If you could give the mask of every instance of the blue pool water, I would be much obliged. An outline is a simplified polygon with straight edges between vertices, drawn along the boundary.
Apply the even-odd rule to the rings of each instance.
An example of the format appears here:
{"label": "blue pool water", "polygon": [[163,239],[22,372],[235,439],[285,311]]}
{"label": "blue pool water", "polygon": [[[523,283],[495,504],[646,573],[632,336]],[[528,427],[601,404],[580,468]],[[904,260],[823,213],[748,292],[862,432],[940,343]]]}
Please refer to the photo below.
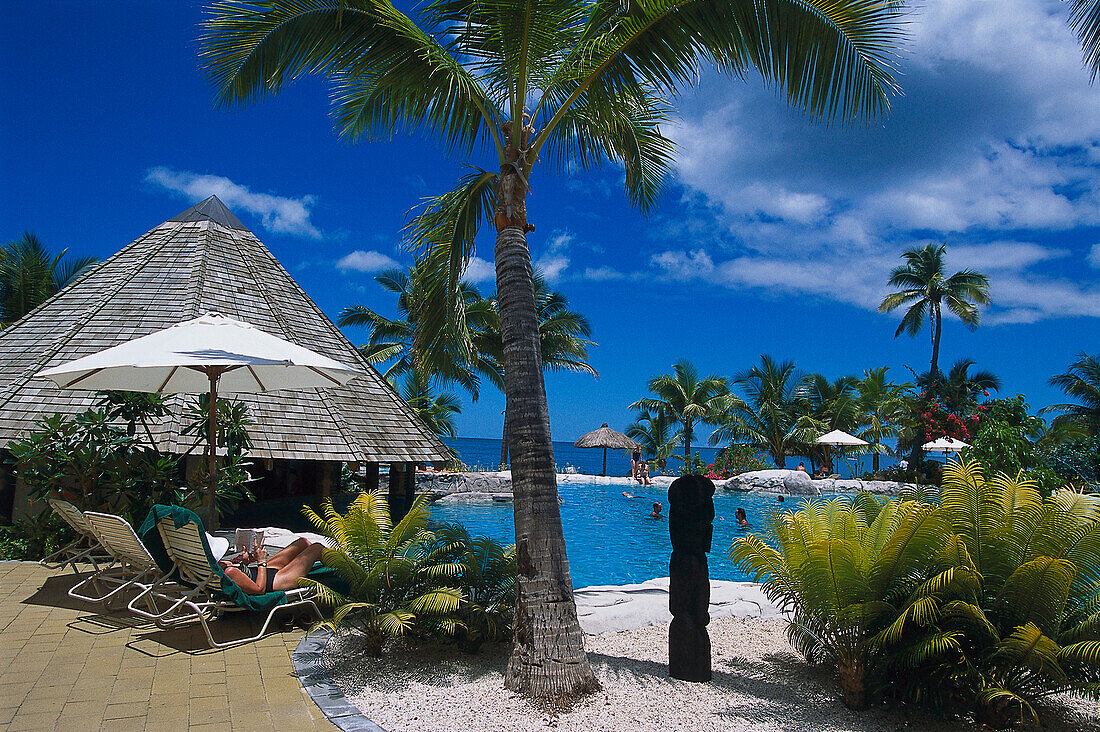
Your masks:
{"label": "blue pool water", "polygon": [[[594,585],[634,583],[668,575],[668,563],[671,552],[667,519],[654,520],[649,517],[654,500],[663,503],[663,515],[668,513],[667,490],[639,486],[633,500],[622,496],[623,486],[564,484],[559,484],[559,493],[564,500],[561,511],[573,585],[578,588]],[[709,556],[710,575],[713,579],[732,580],[751,579],[738,571],[728,559],[727,552],[733,540],[762,527],[767,512],[784,508],[796,509],[799,500],[789,497],[781,505],[775,495],[718,491],[714,498],[716,512],[712,550]],[[432,504],[432,518],[437,522],[461,522],[473,535],[487,535],[506,544],[514,543],[513,505],[509,501],[487,504]],[[747,530],[737,526],[734,516],[737,507],[745,508],[750,526]]]}

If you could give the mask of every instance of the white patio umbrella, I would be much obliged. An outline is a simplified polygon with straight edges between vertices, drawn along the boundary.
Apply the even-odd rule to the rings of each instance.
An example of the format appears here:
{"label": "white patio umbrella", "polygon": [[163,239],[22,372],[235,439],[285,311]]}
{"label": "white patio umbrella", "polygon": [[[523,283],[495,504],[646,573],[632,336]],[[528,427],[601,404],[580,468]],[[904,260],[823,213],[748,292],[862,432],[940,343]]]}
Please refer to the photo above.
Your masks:
{"label": "white patio umbrella", "polygon": [[839,448],[843,446],[866,446],[870,444],[866,441],[837,429],[823,435],[814,441],[818,444],[837,446],[837,456],[840,457]]}
{"label": "white patio umbrella", "polygon": [[214,313],[210,313],[65,364],[41,371],[36,375],[51,379],[61,388],[134,391],[166,394],[177,393],[210,393],[208,426],[210,486],[208,495],[210,516],[213,520],[216,479],[216,401],[219,387],[223,393],[252,393],[278,390],[342,385],[363,374],[362,370],[336,361],[303,347],[264,332],[247,323]]}
{"label": "white patio umbrella", "polygon": [[942,437],[924,444],[921,449],[927,452],[941,452],[945,454],[956,453],[972,446],[956,438]]}

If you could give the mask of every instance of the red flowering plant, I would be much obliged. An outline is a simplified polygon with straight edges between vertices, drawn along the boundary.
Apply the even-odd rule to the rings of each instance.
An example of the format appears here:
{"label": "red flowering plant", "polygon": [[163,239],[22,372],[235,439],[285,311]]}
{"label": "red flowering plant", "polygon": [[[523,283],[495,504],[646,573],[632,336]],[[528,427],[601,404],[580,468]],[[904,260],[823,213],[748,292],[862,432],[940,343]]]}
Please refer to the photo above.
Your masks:
{"label": "red flowering plant", "polygon": [[707,470],[706,477],[713,480],[728,478],[742,473],[768,469],[768,464],[760,458],[755,447],[742,444],[732,444],[720,450],[714,462],[706,466]]}
{"label": "red flowering plant", "polygon": [[951,410],[937,397],[928,398],[922,391],[923,398],[919,404],[916,419],[921,442],[925,442],[943,437],[947,437],[967,441],[974,435],[981,421],[981,414],[988,409],[983,405],[977,405],[977,412],[967,415],[959,414]]}

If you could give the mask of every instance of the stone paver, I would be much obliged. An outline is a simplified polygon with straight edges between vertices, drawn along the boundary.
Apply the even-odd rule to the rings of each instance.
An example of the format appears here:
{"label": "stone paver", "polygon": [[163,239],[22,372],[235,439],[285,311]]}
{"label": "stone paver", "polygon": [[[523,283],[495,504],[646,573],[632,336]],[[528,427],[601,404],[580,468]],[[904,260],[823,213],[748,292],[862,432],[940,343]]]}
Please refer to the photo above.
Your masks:
{"label": "stone paver", "polygon": [[[164,631],[125,612],[97,612],[93,606],[69,598],[66,593],[79,579],[70,571],[50,571],[30,563],[0,562],[0,730],[137,730],[141,731],[214,729],[225,730],[335,730],[298,683],[290,657],[304,631],[273,632],[258,641],[233,648],[210,650],[199,625]],[[214,622],[213,631],[219,640],[252,634],[255,618],[241,612]]]}

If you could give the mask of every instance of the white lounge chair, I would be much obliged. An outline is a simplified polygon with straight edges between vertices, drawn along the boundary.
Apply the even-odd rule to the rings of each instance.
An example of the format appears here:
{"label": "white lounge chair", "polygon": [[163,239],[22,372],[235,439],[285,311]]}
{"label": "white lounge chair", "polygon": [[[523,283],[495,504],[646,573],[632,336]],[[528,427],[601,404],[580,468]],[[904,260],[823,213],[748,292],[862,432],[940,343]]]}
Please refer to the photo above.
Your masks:
{"label": "white lounge chair", "polygon": [[[214,558],[199,518],[188,510],[171,507],[172,512],[155,519],[156,530],[163,542],[163,547],[173,566],[167,576],[131,600],[127,608],[138,615],[154,621],[159,627],[171,627],[196,620],[200,622],[211,646],[222,648],[254,641],[265,635],[276,612],[299,607],[307,609],[320,621],[323,617],[313,598],[315,591],[311,588],[301,588],[255,596],[248,595],[228,579]],[[243,610],[268,611],[264,622],[257,635],[225,642],[215,641],[208,623],[224,613]],[[169,586],[177,579],[185,586],[181,589]],[[176,527],[176,516],[183,516],[187,521]],[[166,507],[153,507],[155,512]]]}
{"label": "white lounge chair", "polygon": [[[110,606],[112,600],[130,589],[146,590],[164,577],[164,573],[129,523],[122,516],[86,511],[83,516],[99,543],[111,557],[111,563],[76,585],[67,592],[70,597],[94,603],[102,602]],[[104,587],[113,588],[105,592]]]}
{"label": "white lounge chair", "polygon": [[75,506],[68,502],[57,498],[51,498],[46,501],[51,509],[61,517],[79,536],[76,540],[39,561],[41,566],[50,569],[58,569],[70,564],[75,574],[81,571],[75,563],[86,561],[91,563],[95,571],[100,571],[99,563],[110,561],[111,557],[101,545],[84,516]]}

